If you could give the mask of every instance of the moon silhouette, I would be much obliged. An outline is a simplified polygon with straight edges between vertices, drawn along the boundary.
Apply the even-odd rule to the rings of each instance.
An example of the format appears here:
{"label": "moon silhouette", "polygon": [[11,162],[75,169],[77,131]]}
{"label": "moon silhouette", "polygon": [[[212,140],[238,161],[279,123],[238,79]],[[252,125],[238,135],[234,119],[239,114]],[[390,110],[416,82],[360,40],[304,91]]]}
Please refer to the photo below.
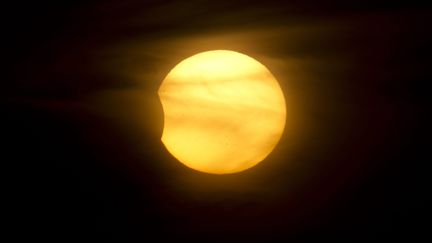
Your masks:
{"label": "moon silhouette", "polygon": [[199,171],[214,174],[226,174],[240,172],[252,167],[266,158],[276,146],[282,135],[285,126],[286,116],[286,108],[284,96],[278,82],[272,74],[263,64],[248,56],[237,52],[225,50],[216,50],[199,53],[183,60],[170,71],[163,81],[158,91],[164,113],[164,126],[161,140],[169,152],[177,159],[186,166]]}

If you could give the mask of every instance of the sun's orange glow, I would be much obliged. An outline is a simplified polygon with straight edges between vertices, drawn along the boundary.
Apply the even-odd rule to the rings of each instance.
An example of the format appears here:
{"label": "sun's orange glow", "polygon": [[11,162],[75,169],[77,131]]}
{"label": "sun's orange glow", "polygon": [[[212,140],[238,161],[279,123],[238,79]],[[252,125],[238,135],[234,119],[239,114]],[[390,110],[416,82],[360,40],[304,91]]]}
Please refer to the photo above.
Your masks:
{"label": "sun's orange glow", "polygon": [[234,51],[216,50],[197,54],[184,60],[172,69],[163,81],[158,91],[164,112],[164,127],[161,140],[172,155],[185,165],[193,169],[203,172],[217,174],[235,173],[251,168],[267,157],[277,144],[284,130],[286,117],[286,109],[284,96],[278,82],[266,67],[251,57]]}

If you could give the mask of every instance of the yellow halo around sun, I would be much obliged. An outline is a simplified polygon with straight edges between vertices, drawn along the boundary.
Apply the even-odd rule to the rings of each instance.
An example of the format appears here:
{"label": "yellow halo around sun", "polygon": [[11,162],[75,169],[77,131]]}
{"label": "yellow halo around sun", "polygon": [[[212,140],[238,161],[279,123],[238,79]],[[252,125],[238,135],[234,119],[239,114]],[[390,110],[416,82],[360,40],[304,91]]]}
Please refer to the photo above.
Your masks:
{"label": "yellow halo around sun", "polygon": [[215,174],[223,174],[240,172],[254,166],[267,157],[277,144],[284,130],[286,117],[286,109],[284,96],[276,79],[265,66],[249,56],[237,52],[224,50],[216,50],[199,53],[183,60],[171,70],[163,81],[158,92],[164,111],[164,126],[161,140],[169,152],[183,164],[198,171]]}

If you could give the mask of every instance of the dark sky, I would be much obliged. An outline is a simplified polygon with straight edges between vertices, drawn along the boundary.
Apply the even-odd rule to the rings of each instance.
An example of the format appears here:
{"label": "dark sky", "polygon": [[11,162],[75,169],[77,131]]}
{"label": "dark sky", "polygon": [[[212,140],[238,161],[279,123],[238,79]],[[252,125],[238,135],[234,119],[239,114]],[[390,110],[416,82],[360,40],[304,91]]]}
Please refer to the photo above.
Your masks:
{"label": "dark sky", "polygon": [[[431,160],[426,151],[426,87],[430,62],[428,53],[431,7],[411,0],[403,4],[387,1],[177,1],[59,1],[54,3],[41,1],[10,3],[2,6],[3,73],[1,93],[4,150],[2,162],[6,169],[5,197],[8,225],[16,238],[49,239],[56,241],[92,239],[98,242],[142,242],[149,239],[170,240],[265,242],[273,240],[296,242],[327,240],[359,241],[409,239],[423,236],[430,225],[426,216],[426,194],[430,192],[425,165]],[[280,82],[287,99],[287,127],[279,144],[271,155],[257,166],[242,173],[220,176],[205,174],[186,168],[167,152],[160,140],[163,124],[162,108],[157,96],[158,86],[171,68],[181,60],[196,53],[215,49],[227,49],[245,53],[265,64]]]}

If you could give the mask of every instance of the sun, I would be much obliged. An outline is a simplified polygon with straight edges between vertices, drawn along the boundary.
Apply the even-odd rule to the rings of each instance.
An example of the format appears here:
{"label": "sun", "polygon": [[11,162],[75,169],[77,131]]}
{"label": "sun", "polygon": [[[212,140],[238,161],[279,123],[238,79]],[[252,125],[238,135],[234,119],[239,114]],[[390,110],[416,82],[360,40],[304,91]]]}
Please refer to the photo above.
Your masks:
{"label": "sun", "polygon": [[177,159],[186,166],[199,171],[214,174],[224,174],[240,172],[252,167],[265,159],[277,144],[281,137],[285,126],[286,116],[286,108],[284,96],[278,82],[272,74],[263,64],[248,56],[237,52],[225,50],[216,50],[199,53],[183,60],[170,71],[161,84],[158,92],[164,112],[164,126],[161,140],[169,152]]}

